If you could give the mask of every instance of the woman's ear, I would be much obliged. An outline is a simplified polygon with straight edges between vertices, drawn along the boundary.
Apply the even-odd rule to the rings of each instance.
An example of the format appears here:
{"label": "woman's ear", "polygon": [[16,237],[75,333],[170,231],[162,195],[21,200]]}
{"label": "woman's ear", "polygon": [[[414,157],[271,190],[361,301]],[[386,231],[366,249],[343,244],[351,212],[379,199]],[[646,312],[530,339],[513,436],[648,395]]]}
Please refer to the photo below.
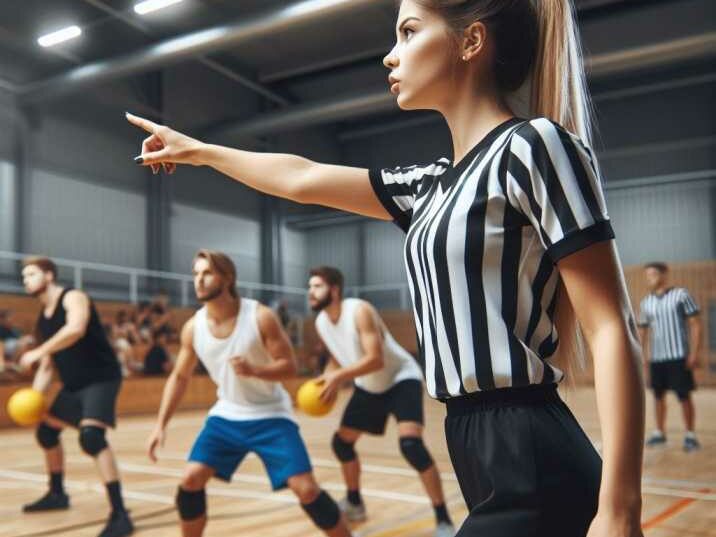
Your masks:
{"label": "woman's ear", "polygon": [[461,59],[464,61],[469,61],[478,55],[484,49],[487,32],[487,29],[484,23],[477,21],[468,26],[463,32],[463,36],[461,54]]}

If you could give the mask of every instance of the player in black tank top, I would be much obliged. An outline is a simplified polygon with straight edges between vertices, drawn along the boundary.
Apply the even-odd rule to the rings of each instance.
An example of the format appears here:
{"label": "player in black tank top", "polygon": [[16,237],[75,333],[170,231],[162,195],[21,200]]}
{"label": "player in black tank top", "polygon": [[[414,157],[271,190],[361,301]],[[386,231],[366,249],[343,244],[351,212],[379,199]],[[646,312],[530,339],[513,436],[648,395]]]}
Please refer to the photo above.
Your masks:
{"label": "player in black tank top", "polygon": [[[80,339],[70,346],[58,351],[53,354],[53,362],[64,388],[70,390],[78,390],[90,384],[103,381],[117,380],[121,379],[121,372],[117,358],[106,336],[94,304],[90,302],[90,316],[85,333]],[[62,303],[67,293],[74,289],[65,287],[60,296],[52,314],[48,319],[42,311],[37,321],[37,331],[44,342],[56,334],[59,330],[65,326],[67,318],[66,311]]]}
{"label": "player in black tank top", "polygon": [[37,501],[23,507],[25,513],[69,508],[69,498],[63,488],[63,452],[59,435],[66,425],[79,428],[79,442],[82,450],[96,460],[102,481],[105,485],[112,510],[108,522],[98,537],[123,537],[132,533],[133,527],[123,503],[116,461],[105,437],[106,427],[115,427],[115,406],[122,379],[119,363],[102,327],[96,309],[91,300],[84,292],[70,288],[64,289],[55,282],[57,271],[53,261],[42,257],[34,257],[24,260],[22,275],[26,292],[39,299],[43,307],[37,322],[38,346],[21,357],[20,364],[27,369],[39,364],[33,385],[35,389],[47,392],[52,379],[53,368],[57,370],[62,388],[52,403],[43,422],[37,428],[36,439],[45,452],[46,466],[50,474],[48,493]]}

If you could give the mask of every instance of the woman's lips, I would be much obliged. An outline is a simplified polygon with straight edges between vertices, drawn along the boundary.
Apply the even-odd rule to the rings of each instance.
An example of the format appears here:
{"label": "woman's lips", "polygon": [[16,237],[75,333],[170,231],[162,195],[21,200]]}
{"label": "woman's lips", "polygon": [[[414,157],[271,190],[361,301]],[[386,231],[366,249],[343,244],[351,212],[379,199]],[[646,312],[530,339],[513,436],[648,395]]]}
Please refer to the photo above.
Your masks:
{"label": "woman's lips", "polygon": [[399,82],[395,82],[391,84],[390,88],[390,92],[393,94],[398,94],[399,92]]}

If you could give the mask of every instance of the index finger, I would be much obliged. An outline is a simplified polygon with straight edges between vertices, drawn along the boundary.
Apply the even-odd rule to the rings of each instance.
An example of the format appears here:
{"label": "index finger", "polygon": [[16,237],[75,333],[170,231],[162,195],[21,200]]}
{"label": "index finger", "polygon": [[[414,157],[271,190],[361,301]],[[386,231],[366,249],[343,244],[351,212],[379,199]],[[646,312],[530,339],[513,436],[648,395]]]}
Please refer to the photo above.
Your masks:
{"label": "index finger", "polygon": [[126,112],[125,116],[128,121],[134,125],[139,127],[150,133],[155,133],[158,127],[157,124],[147,119]]}

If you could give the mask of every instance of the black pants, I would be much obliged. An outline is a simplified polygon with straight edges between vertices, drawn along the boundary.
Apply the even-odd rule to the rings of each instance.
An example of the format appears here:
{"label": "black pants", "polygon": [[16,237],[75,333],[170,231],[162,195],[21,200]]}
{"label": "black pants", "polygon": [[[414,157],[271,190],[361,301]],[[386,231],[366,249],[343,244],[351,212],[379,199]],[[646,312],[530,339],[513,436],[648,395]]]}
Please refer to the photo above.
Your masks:
{"label": "black pants", "polygon": [[494,390],[448,400],[445,427],[449,452],[469,513],[457,537],[585,537],[597,509],[601,472],[601,459],[569,410],[559,397],[555,385]]}

